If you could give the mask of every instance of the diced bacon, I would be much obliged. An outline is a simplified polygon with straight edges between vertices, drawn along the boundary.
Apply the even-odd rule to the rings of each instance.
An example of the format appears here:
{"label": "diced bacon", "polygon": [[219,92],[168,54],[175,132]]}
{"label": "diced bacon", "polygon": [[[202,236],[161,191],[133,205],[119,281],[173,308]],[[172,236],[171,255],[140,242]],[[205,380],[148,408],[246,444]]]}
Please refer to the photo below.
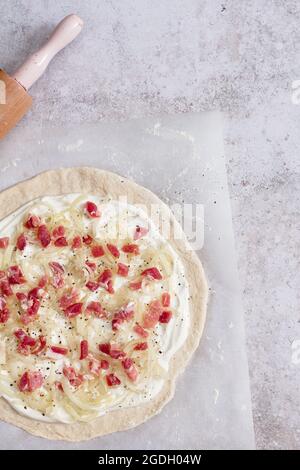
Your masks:
{"label": "diced bacon", "polygon": [[122,365],[124,369],[126,374],[131,381],[136,381],[136,380],[138,376],[138,372],[136,367],[132,359],[128,358],[126,358],[122,361]]}
{"label": "diced bacon", "polygon": [[99,283],[98,283],[94,281],[89,281],[86,283],[86,287],[91,291],[96,291],[99,287]]}
{"label": "diced bacon", "polygon": [[38,286],[38,287],[42,289],[45,288],[48,282],[48,276],[44,275],[39,279]]}
{"label": "diced bacon", "polygon": [[82,360],[86,358],[87,358],[89,352],[88,341],[86,340],[82,340],[80,343],[80,358],[78,359]]}
{"label": "diced bacon", "polygon": [[149,232],[148,228],[141,227],[138,225],[137,225],[135,230],[134,235],[133,237],[135,241],[138,240],[144,236]]}
{"label": "diced bacon", "polygon": [[106,381],[108,386],[117,386],[121,384],[121,382],[120,380],[115,374],[111,373],[106,376]]}
{"label": "diced bacon", "polygon": [[122,323],[125,321],[128,321],[134,317],[134,313],[133,304],[129,303],[126,307],[123,307],[119,312],[115,313],[112,321],[112,327],[113,331],[117,331]]}
{"label": "diced bacon", "polygon": [[120,359],[125,357],[126,356],[124,352],[113,345],[110,345],[110,343],[101,343],[103,344],[99,344],[99,350],[103,353],[108,355],[114,359]]}
{"label": "diced bacon", "polygon": [[101,257],[105,254],[103,247],[100,245],[95,245],[91,248],[91,252],[92,256],[96,258]]}
{"label": "diced bacon", "polygon": [[26,310],[28,307],[28,299],[27,294],[26,294],[22,292],[18,292],[17,291],[16,296],[19,302],[22,309],[22,310]]}
{"label": "diced bacon", "polygon": [[134,350],[139,351],[143,351],[148,349],[148,343],[146,342],[140,342],[142,343],[137,343],[135,347],[134,346]]}
{"label": "diced bacon", "polygon": [[117,274],[123,277],[126,277],[127,276],[129,271],[129,267],[126,265],[122,263],[118,263],[118,265]]}
{"label": "diced bacon", "polygon": [[57,238],[64,237],[65,233],[65,227],[61,225],[60,225],[56,227],[55,227],[52,232],[52,236],[55,238]]}
{"label": "diced bacon", "polygon": [[100,303],[101,302],[92,301],[90,302],[89,302],[86,308],[87,311],[90,312],[94,313],[94,315],[100,318],[105,318],[106,316],[105,312]]}
{"label": "diced bacon", "polygon": [[126,356],[125,352],[119,349],[114,346],[112,346],[111,345],[109,354],[111,358],[116,359],[121,359],[125,357]]}
{"label": "diced bacon", "polygon": [[82,238],[83,243],[86,245],[91,245],[92,241],[93,243],[93,239],[90,235],[86,234],[88,235],[84,235]]}
{"label": "diced bacon", "polygon": [[83,304],[81,303],[74,303],[66,308],[64,311],[65,315],[69,318],[73,318],[77,316],[82,313],[82,308]]}
{"label": "diced bacon", "polygon": [[127,244],[122,247],[122,251],[125,253],[136,255],[140,254],[139,253],[139,246],[135,244]]}
{"label": "diced bacon", "polygon": [[57,346],[51,346],[50,348],[52,352],[56,353],[57,354],[63,355],[67,355],[68,351],[68,349],[63,347]]}
{"label": "diced bacon", "polygon": [[91,261],[86,261],[85,263],[90,273],[94,272],[95,271],[97,266],[96,263],[90,262]]}
{"label": "diced bacon", "polygon": [[4,249],[7,248],[7,247],[9,243],[9,237],[4,237],[0,238],[0,249]]}
{"label": "diced bacon", "polygon": [[18,387],[21,392],[31,392],[41,387],[43,383],[43,378],[41,373],[37,371],[27,371],[21,376]]}
{"label": "diced bacon", "polygon": [[13,291],[10,285],[10,284],[7,279],[2,279],[0,282],[0,290],[2,295],[7,297],[13,295]]}
{"label": "diced bacon", "polygon": [[82,246],[81,237],[79,236],[75,236],[72,241],[72,249],[77,249],[81,247]]}
{"label": "diced bacon", "polygon": [[87,201],[85,205],[86,212],[88,216],[92,218],[96,218],[100,217],[101,214],[96,204],[90,201]]}
{"label": "diced bacon", "polygon": [[159,301],[155,300],[150,303],[148,310],[145,314],[144,316],[143,327],[146,328],[152,328],[158,323],[160,316],[162,312],[162,308]]}
{"label": "diced bacon", "polygon": [[38,227],[37,236],[38,239],[43,247],[45,248],[50,244],[51,240],[51,236],[49,231],[45,224],[43,224]]}
{"label": "diced bacon", "polygon": [[35,317],[37,314],[40,306],[40,302],[38,299],[34,298],[33,298],[28,301],[28,305],[29,304],[27,311],[27,314],[31,317]]}
{"label": "diced bacon", "polygon": [[109,269],[105,269],[101,274],[98,279],[99,284],[106,289],[109,293],[113,294],[114,292],[114,290],[112,284],[112,279],[111,281],[112,275],[112,271]]}
{"label": "diced bacon", "polygon": [[60,307],[64,310],[77,301],[79,297],[79,293],[77,289],[73,288],[68,288],[70,289],[65,290],[63,295],[60,298],[58,302]]}
{"label": "diced bacon", "polygon": [[119,250],[116,245],[110,244],[106,244],[107,248],[112,255],[116,258],[119,258],[120,257],[120,253]]}
{"label": "diced bacon", "polygon": [[17,349],[20,354],[27,355],[31,354],[32,352],[33,347],[35,347],[37,343],[37,340],[27,335],[24,330],[20,329],[19,329],[14,332],[14,334],[18,340],[18,345]]}
{"label": "diced bacon", "polygon": [[39,226],[41,222],[40,218],[36,215],[32,214],[30,214],[24,224],[24,226],[28,229],[33,229]]}
{"label": "diced bacon", "polygon": [[57,247],[63,247],[68,246],[68,243],[66,238],[64,237],[60,237],[58,238],[54,241],[54,245]]}
{"label": "diced bacon", "polygon": [[35,346],[31,349],[31,353],[35,355],[37,355],[43,351],[45,350],[47,344],[46,343],[46,339],[43,335],[39,336],[38,340]]}
{"label": "diced bacon", "polygon": [[0,296],[0,310],[2,310],[5,306],[6,308],[6,302],[5,298]]}
{"label": "diced bacon", "polygon": [[72,386],[76,387],[80,386],[83,382],[84,379],[82,374],[78,374],[73,367],[67,367],[66,365],[63,369],[63,373],[64,375],[69,381]]}
{"label": "diced bacon", "polygon": [[140,290],[142,287],[142,282],[143,281],[140,280],[136,281],[130,282],[129,287],[131,290]]}
{"label": "diced bacon", "polygon": [[166,292],[162,294],[161,301],[163,307],[169,307],[170,305],[170,294]]}
{"label": "diced bacon", "polygon": [[172,312],[170,311],[163,311],[160,316],[159,318],[159,322],[162,323],[167,323],[171,320],[172,316]]}
{"label": "diced bacon", "polygon": [[54,384],[55,388],[60,391],[63,392],[64,390],[63,391],[63,386],[61,382],[57,381],[55,381]]}
{"label": "diced bacon", "polygon": [[32,289],[28,292],[28,299],[36,298],[37,299],[42,299],[45,295],[46,294],[45,290],[39,287],[36,287]]}
{"label": "diced bacon", "polygon": [[25,248],[27,244],[27,241],[25,236],[23,232],[22,235],[21,233],[17,239],[16,245],[19,250],[23,251]]}
{"label": "diced bacon", "polygon": [[4,307],[0,310],[0,323],[6,323],[8,321],[10,314],[9,310],[6,306]]}
{"label": "diced bacon", "polygon": [[141,274],[143,276],[145,276],[149,278],[150,279],[157,280],[161,280],[162,278],[162,276],[158,269],[156,267],[152,267],[144,270]]}
{"label": "diced bacon", "polygon": [[103,353],[109,355],[110,353],[111,348],[110,343],[103,343],[99,344],[99,350]]}
{"label": "diced bacon", "polygon": [[109,369],[109,362],[106,360],[102,360],[100,361],[101,365],[101,369],[105,370]]}
{"label": "diced bacon", "polygon": [[147,338],[149,334],[142,326],[137,323],[134,327],[133,329],[135,333],[144,338]]}
{"label": "diced bacon", "polygon": [[26,282],[26,281],[20,267],[16,265],[15,265],[8,268],[8,282],[11,284],[22,284]]}
{"label": "diced bacon", "polygon": [[65,271],[64,268],[60,263],[53,261],[54,262],[49,262],[49,266],[53,274],[52,280],[52,284],[55,288],[59,288],[63,287],[64,283],[64,279],[63,276]]}

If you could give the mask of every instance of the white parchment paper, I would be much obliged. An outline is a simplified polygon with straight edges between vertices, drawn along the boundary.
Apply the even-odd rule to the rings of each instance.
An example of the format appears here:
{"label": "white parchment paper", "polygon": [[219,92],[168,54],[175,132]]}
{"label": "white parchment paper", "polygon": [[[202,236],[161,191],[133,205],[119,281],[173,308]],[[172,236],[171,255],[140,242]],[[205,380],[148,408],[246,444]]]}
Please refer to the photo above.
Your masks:
{"label": "white parchment paper", "polygon": [[68,166],[88,165],[111,170],[130,178],[152,190],[168,204],[181,203],[203,204],[204,210],[204,245],[199,253],[208,277],[210,286],[210,299],[206,326],[200,346],[187,369],[178,382],[175,397],[164,409],[162,413],[138,428],[81,443],[69,443],[39,439],[5,423],[0,423],[1,449],[208,449],[254,448],[254,440],[247,358],[246,353],[243,315],[236,263],[222,136],[222,118],[218,112],[159,117],[121,123],[109,123],[87,124],[74,128],[32,127],[28,130],[19,125],[0,145],[0,190],[47,169]]}

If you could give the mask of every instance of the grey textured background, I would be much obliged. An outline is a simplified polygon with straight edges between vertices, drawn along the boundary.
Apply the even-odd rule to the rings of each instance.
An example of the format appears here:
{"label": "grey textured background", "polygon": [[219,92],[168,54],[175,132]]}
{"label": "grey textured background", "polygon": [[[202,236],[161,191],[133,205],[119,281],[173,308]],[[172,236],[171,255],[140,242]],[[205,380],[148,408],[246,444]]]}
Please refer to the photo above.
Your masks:
{"label": "grey textured background", "polygon": [[300,364],[292,364],[292,343],[300,337],[299,288],[299,196],[300,192],[299,159],[300,141],[299,137],[300,107],[291,103],[292,82],[300,78],[300,3],[296,0],[170,0],[34,1],[0,0],[0,65],[10,72],[31,52],[41,44],[56,22],[69,13],[76,12],[85,20],[86,26],[83,34],[55,59],[55,63],[32,90],[35,106],[21,125],[49,122],[71,125],[75,122],[132,118],[165,112],[169,113],[221,109],[226,115],[225,140],[235,233],[246,316],[246,327],[256,441],[258,448],[300,448]]}

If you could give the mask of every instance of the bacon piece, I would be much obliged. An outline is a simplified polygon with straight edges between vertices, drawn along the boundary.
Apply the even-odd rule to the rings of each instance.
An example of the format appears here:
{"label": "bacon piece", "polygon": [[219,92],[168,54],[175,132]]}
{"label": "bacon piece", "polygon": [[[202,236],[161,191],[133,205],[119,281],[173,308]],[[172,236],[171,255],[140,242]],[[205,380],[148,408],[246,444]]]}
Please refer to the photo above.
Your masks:
{"label": "bacon piece", "polygon": [[113,331],[117,331],[122,323],[125,321],[128,321],[133,318],[134,314],[133,304],[131,303],[124,307],[119,311],[115,313],[112,321],[112,327]]}
{"label": "bacon piece", "polygon": [[140,280],[136,281],[134,281],[129,284],[129,288],[132,290],[140,290],[142,287],[142,281]]}
{"label": "bacon piece", "polygon": [[87,340],[82,340],[80,343],[80,358],[78,359],[82,360],[85,359],[88,355],[89,351],[88,342]]}
{"label": "bacon piece", "polygon": [[86,283],[86,287],[91,291],[96,291],[99,287],[99,283],[98,283],[94,281],[89,281]]}
{"label": "bacon piece", "polygon": [[68,351],[68,349],[63,347],[57,346],[51,346],[50,348],[52,352],[56,353],[57,354],[63,355],[67,355]]}
{"label": "bacon piece", "polygon": [[64,237],[60,237],[58,238],[54,241],[54,245],[57,247],[63,247],[68,246],[68,243],[66,238]]}
{"label": "bacon piece", "polygon": [[170,311],[163,311],[160,316],[159,318],[159,322],[164,324],[169,322],[171,320],[172,316],[172,312]]}
{"label": "bacon piece", "polygon": [[162,308],[159,301],[155,300],[150,303],[148,310],[145,314],[144,316],[143,327],[146,328],[152,328],[158,323],[160,316],[162,312]]}
{"label": "bacon piece", "polygon": [[147,350],[148,348],[148,343],[146,342],[140,342],[142,343],[137,343],[135,347],[134,346],[134,350],[140,351]]}
{"label": "bacon piece", "polygon": [[21,315],[20,320],[23,322],[21,323],[27,324],[35,319],[36,316],[38,312],[40,306],[40,302],[38,299],[34,298],[28,300],[28,307],[25,313]]}
{"label": "bacon piece", "polygon": [[157,280],[161,280],[162,278],[162,276],[158,269],[156,267],[152,267],[144,270],[141,274],[143,276],[145,276],[149,278],[150,279]]}
{"label": "bacon piece", "polygon": [[101,216],[101,214],[96,204],[90,201],[87,201],[85,205],[86,212],[89,217],[93,218],[97,218]]}
{"label": "bacon piece", "polygon": [[79,293],[77,289],[73,288],[68,288],[70,289],[65,290],[63,295],[60,298],[58,302],[60,307],[64,310],[77,301],[79,297]]}
{"label": "bacon piece", "polygon": [[127,276],[129,271],[129,267],[126,265],[122,263],[118,263],[118,265],[117,274],[123,277],[126,277]]}
{"label": "bacon piece", "polygon": [[144,338],[147,338],[149,334],[142,326],[137,323],[134,327],[133,329],[135,333]]}
{"label": "bacon piece", "polygon": [[63,391],[63,386],[61,382],[57,381],[55,381],[54,384],[55,388],[60,391],[63,392],[64,390]]}
{"label": "bacon piece", "polygon": [[45,248],[50,244],[51,240],[51,236],[49,231],[45,224],[43,224],[38,227],[37,236],[38,239],[43,247]]}
{"label": "bacon piece", "polygon": [[170,294],[166,292],[162,294],[161,301],[163,307],[169,307],[170,305]]}
{"label": "bacon piece", "polygon": [[100,245],[95,245],[91,248],[91,252],[92,256],[96,258],[101,257],[105,254],[103,247]]}
{"label": "bacon piece", "polygon": [[0,238],[0,249],[4,249],[7,248],[7,247],[9,243],[9,237],[4,237]]}
{"label": "bacon piece", "polygon": [[41,299],[45,296],[46,293],[44,289],[38,286],[32,289],[28,292],[28,299],[34,299],[32,298]]}
{"label": "bacon piece", "polygon": [[32,348],[36,346],[37,342],[37,340],[27,335],[25,331],[21,329],[19,329],[14,332],[14,334],[18,340],[18,345],[17,350],[20,354],[27,355],[31,354],[32,352]]}
{"label": "bacon piece", "polygon": [[69,380],[69,382],[72,386],[77,387],[81,385],[83,383],[84,379],[82,374],[78,374],[73,367],[69,366],[70,367],[66,366],[63,369],[63,373],[65,377]]}
{"label": "bacon piece", "polygon": [[113,294],[114,292],[114,290],[112,284],[112,279],[111,281],[112,275],[112,271],[109,269],[105,269],[101,274],[98,279],[99,284],[106,289],[109,293]]}
{"label": "bacon piece", "polygon": [[41,373],[37,371],[28,371],[24,372],[20,379],[18,386],[20,391],[23,392],[31,392],[41,387],[43,383],[43,378]]}
{"label": "bacon piece", "polygon": [[[90,372],[95,375],[99,375],[101,371],[102,367],[101,363],[103,362],[98,360],[92,357],[89,361],[88,366]],[[107,362],[106,360],[105,362]]]}
{"label": "bacon piece", "polygon": [[106,316],[105,312],[100,303],[101,302],[92,301],[90,302],[89,302],[86,308],[87,311],[90,312],[94,313],[94,315],[100,318],[105,318]]}
{"label": "bacon piece", "polygon": [[122,251],[125,253],[136,255],[140,254],[139,253],[139,246],[135,244],[127,244],[122,247]]}
{"label": "bacon piece", "polygon": [[135,230],[134,235],[133,237],[135,241],[138,240],[144,236],[149,232],[149,229],[142,227],[141,227],[138,225],[137,225]]}
{"label": "bacon piece", "polygon": [[138,372],[136,367],[132,359],[130,358],[126,358],[122,361],[122,365],[124,369],[126,374],[131,381],[136,381],[138,376]]}
{"label": "bacon piece", "polygon": [[6,323],[10,315],[9,309],[7,308],[6,303],[2,303],[5,302],[3,298],[1,298],[0,318],[0,323]]}
{"label": "bacon piece", "polygon": [[81,237],[79,236],[75,236],[72,241],[72,246],[71,244],[72,249],[77,249],[81,247],[82,246]]}
{"label": "bacon piece", "polygon": [[29,214],[28,218],[27,219],[24,223],[24,226],[28,229],[33,229],[39,226],[41,222],[41,220],[38,216],[33,214]]}
{"label": "bacon piece", "polygon": [[69,306],[64,310],[64,314],[69,318],[73,318],[77,316],[82,313],[82,308],[83,304],[79,302],[80,303],[75,303]]}
{"label": "bacon piece", "polygon": [[111,348],[110,343],[103,343],[99,344],[99,350],[103,353],[109,355],[110,353]]}
{"label": "bacon piece", "polygon": [[90,262],[91,261],[86,261],[85,263],[90,273],[95,271],[97,266],[96,263]]}
{"label": "bacon piece", "polygon": [[8,281],[9,283],[14,285],[17,284],[22,284],[26,282],[26,279],[25,279],[20,267],[16,265],[12,266],[11,265],[8,269]]}
{"label": "bacon piece", "polygon": [[48,276],[44,275],[39,279],[38,286],[38,287],[42,289],[45,288],[45,287],[48,282]]}
{"label": "bacon piece", "polygon": [[106,375],[106,381],[108,386],[117,386],[121,384],[121,382],[120,380],[115,374],[111,373],[111,374]]}
{"label": "bacon piece", "polygon": [[83,243],[86,245],[91,245],[92,241],[93,243],[93,238],[89,235],[87,234],[83,236],[82,239]]}
{"label": "bacon piece", "polygon": [[13,295],[13,291],[10,285],[10,284],[7,279],[2,279],[0,282],[0,287],[1,293],[2,295],[7,297]]}
{"label": "bacon piece", "polygon": [[55,227],[52,232],[52,236],[55,238],[57,238],[64,237],[65,233],[65,227],[61,225],[60,225],[56,227]]}
{"label": "bacon piece", "polygon": [[53,274],[52,283],[52,284],[55,288],[59,288],[63,287],[64,283],[64,280],[63,275],[65,271],[63,266],[59,263],[54,261],[53,262],[49,262],[49,266]]}
{"label": "bacon piece", "polygon": [[38,340],[35,346],[31,349],[31,353],[35,355],[37,355],[43,351],[45,350],[47,344],[46,343],[46,339],[43,335],[39,336]]}
{"label": "bacon piece", "polygon": [[116,245],[110,244],[106,244],[107,248],[110,252],[115,258],[119,258],[120,257],[120,253],[119,250]]}

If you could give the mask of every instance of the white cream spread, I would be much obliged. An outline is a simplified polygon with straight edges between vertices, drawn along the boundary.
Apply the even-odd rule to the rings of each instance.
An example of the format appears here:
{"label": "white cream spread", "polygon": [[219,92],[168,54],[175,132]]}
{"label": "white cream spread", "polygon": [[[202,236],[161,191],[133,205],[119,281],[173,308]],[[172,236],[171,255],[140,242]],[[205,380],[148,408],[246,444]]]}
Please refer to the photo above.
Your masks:
{"label": "white cream spread", "polygon": [[[41,421],[70,423],[76,420],[90,420],[112,409],[135,406],[151,400],[162,388],[171,358],[186,340],[189,327],[189,291],[181,261],[166,239],[161,236],[158,229],[144,211],[137,206],[92,195],[69,194],[71,195],[44,197],[26,204],[0,222],[0,237],[10,237],[10,241],[14,240],[15,234],[24,231],[23,222],[27,214],[36,214],[46,223],[66,225],[66,238],[69,239],[68,227],[74,231],[74,225],[80,233],[90,233],[99,245],[104,245],[111,240],[119,247],[121,255],[117,261],[111,255],[107,259],[88,257],[89,261],[97,263],[98,267],[112,267],[118,261],[130,266],[128,277],[115,276],[114,281],[115,294],[111,295],[103,289],[92,292],[88,290],[81,292],[81,301],[85,303],[95,299],[105,306],[107,311],[114,310],[114,302],[121,306],[123,299],[132,301],[140,316],[150,301],[161,297],[162,292],[170,292],[171,306],[165,310],[172,310],[172,318],[168,324],[157,323],[147,339],[139,338],[129,323],[125,322],[114,338],[110,318],[102,319],[91,315],[87,317],[84,313],[73,319],[66,318],[55,302],[46,297],[39,310],[38,320],[25,326],[20,323],[16,311],[16,301],[8,300],[11,313],[8,323],[0,324],[0,395],[6,399],[15,410],[24,415]],[[86,368],[86,362],[79,360],[78,350],[81,339],[88,339],[90,354],[99,359],[98,344],[113,341],[124,346],[131,341],[148,341],[150,352],[135,352],[134,359],[141,374],[135,384],[123,379],[118,387],[106,387],[104,377],[107,371],[103,370],[98,378],[93,377]],[[39,243],[28,243],[23,251],[11,249],[0,250],[0,269],[4,270],[15,263],[20,266],[31,288],[35,286],[38,278],[45,273],[49,261],[59,262],[68,272],[67,285],[78,284],[78,273],[87,279],[89,274],[83,267],[87,255],[79,255],[69,247],[57,248],[51,245],[43,250]],[[17,328],[23,328],[30,335],[37,338],[42,333],[47,339],[47,343],[69,348],[69,353],[65,356],[49,352],[37,356],[29,355],[25,356],[17,352],[17,341],[13,333]],[[141,291],[125,290],[128,283],[137,279],[138,273],[147,268],[147,252],[152,260],[154,256],[163,273],[163,279],[146,282]],[[44,378],[43,386],[30,394],[18,390],[18,380],[24,370],[40,370]],[[63,365],[71,366],[84,375],[85,381],[77,391],[69,387],[62,373]],[[84,215],[84,204],[87,200],[94,202],[101,211],[101,218],[90,218]],[[141,255],[129,256],[120,250],[124,243],[135,243],[139,245]],[[132,241],[136,226],[149,228],[148,233],[137,241]],[[63,381],[65,391],[53,390],[53,381]],[[103,400],[97,398],[97,389],[100,380]],[[117,226],[117,233],[112,234],[111,230],[121,219],[121,226]],[[139,359],[148,354],[147,362]],[[29,288],[24,284],[20,287],[25,290]],[[78,221],[73,219],[82,214]]]}

